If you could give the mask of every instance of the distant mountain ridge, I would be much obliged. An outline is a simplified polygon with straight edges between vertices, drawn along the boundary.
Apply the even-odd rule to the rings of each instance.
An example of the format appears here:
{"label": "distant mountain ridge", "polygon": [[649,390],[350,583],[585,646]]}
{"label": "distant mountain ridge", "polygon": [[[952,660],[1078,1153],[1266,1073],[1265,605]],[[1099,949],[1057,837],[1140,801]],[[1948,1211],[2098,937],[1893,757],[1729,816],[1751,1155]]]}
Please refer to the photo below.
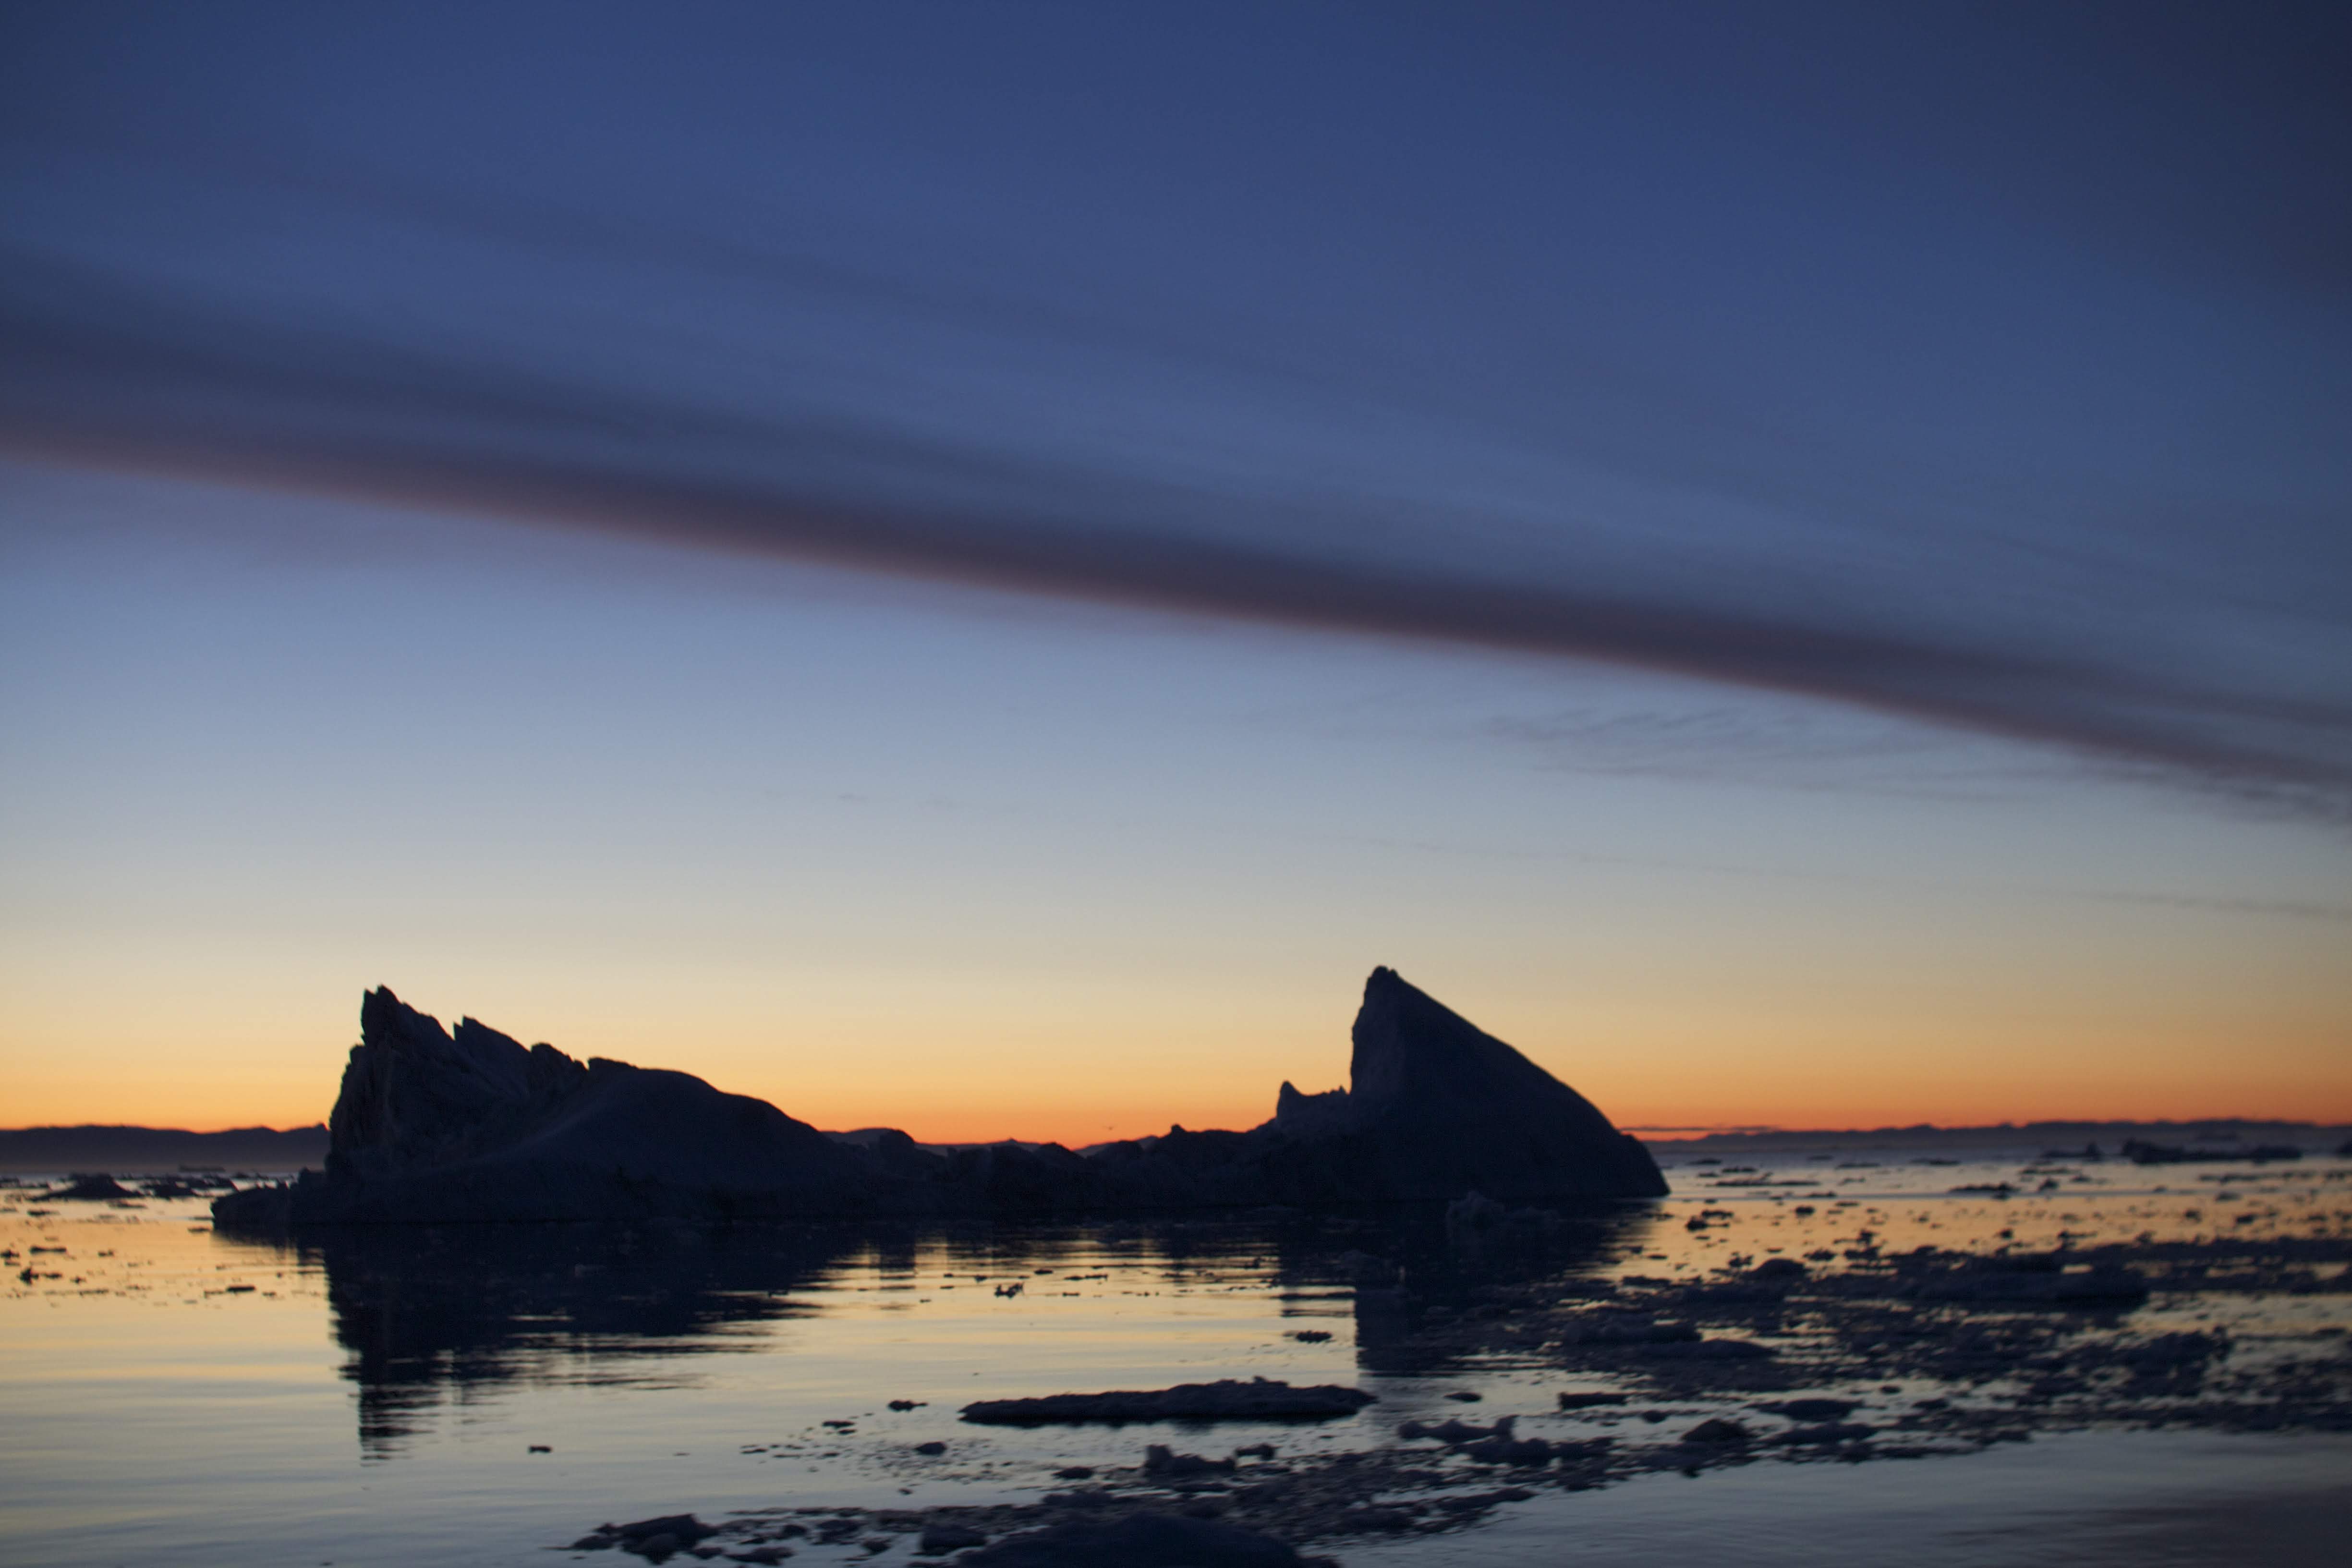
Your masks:
{"label": "distant mountain ridge", "polygon": [[1725,1131],[1682,1139],[1652,1138],[1652,1147],[1668,1156],[1696,1152],[1765,1152],[1801,1149],[1899,1149],[1948,1150],[2081,1147],[2095,1142],[2110,1152],[2127,1139],[2179,1145],[2236,1142],[2297,1145],[2313,1153],[2339,1147],[2352,1132],[2352,1125],[2280,1120],[2210,1118],[2181,1121],[2057,1121],[1947,1127],[1928,1123],[1872,1129],[1779,1129]]}
{"label": "distant mountain ridge", "polygon": [[279,1131],[259,1126],[208,1132],[126,1125],[87,1124],[0,1130],[0,1171],[43,1173],[100,1171],[120,1173],[145,1171],[173,1171],[184,1165],[218,1166],[276,1173],[323,1166],[329,1145],[329,1131],[323,1123]]}

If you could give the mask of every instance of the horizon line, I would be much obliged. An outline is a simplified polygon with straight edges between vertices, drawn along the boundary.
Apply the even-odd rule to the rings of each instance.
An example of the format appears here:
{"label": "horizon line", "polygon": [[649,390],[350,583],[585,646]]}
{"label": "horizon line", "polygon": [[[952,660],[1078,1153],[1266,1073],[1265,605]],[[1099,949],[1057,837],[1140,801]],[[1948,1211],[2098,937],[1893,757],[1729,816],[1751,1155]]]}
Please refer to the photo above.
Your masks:
{"label": "horizon line", "polygon": [[[1846,1136],[1928,1132],[1957,1133],[1966,1132],[2029,1131],[2044,1128],[2190,1128],[2228,1124],[2299,1129],[2330,1132],[2352,1130],[2352,1120],[2331,1121],[2278,1117],[2222,1114],[2181,1118],[2056,1117],[2022,1121],[1947,1123],[1926,1121],[1862,1127],[1794,1126],[1769,1124],[1652,1123],[1622,1125],[1615,1130],[1630,1135],[1649,1134],[1648,1142],[1695,1142],[1712,1137],[1769,1136]],[[106,1121],[52,1122],[0,1128],[0,1139],[37,1132],[110,1131],[219,1137],[240,1133],[282,1136],[330,1130],[324,1119],[279,1128],[257,1122],[207,1129]],[[974,1146],[995,1142],[1042,1142],[1057,1141],[1020,1138],[1010,1134],[997,1139],[940,1141]],[[885,1127],[887,1123],[869,1123],[855,1128],[816,1128],[820,1132],[843,1134]],[[1086,1146],[1128,1140],[1091,1140]]]}

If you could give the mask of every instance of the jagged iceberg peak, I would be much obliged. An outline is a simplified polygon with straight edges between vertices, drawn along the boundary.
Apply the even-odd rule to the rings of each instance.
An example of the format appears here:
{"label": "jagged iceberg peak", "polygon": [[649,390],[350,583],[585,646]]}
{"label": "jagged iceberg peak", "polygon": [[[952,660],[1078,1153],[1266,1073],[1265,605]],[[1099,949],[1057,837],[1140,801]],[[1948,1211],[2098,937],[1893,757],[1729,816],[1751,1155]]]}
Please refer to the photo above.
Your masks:
{"label": "jagged iceberg peak", "polygon": [[1425,1114],[1446,1108],[1474,1104],[1486,1109],[1529,1095],[1548,1110],[1593,1121],[1600,1128],[1613,1131],[1596,1107],[1508,1044],[1488,1035],[1383,965],[1370,972],[1351,1032],[1351,1099],[1360,1112],[1370,1115],[1400,1112]]}
{"label": "jagged iceberg peak", "polygon": [[454,1034],[445,1030],[437,1019],[402,1002],[388,986],[381,986],[364,994],[362,1009],[362,1050],[373,1048],[430,1063],[439,1071],[473,1083],[497,1098],[519,1098],[527,1092],[529,1052],[519,1041],[470,1017],[460,1018]]}
{"label": "jagged iceberg peak", "polygon": [[1512,1047],[1486,1034],[1383,965],[1371,971],[1351,1033],[1350,1086],[1311,1096],[1284,1083],[1271,1129],[1309,1139],[1350,1131],[1376,1137],[1391,1167],[1388,1188],[1402,1195],[1437,1196],[1469,1189],[1638,1196],[1664,1194],[1667,1186],[1645,1148],[1616,1129],[1597,1107]]}
{"label": "jagged iceberg peak", "polygon": [[454,1144],[473,1140],[488,1125],[560,1097],[588,1072],[583,1065],[548,1044],[526,1047],[510,1037],[467,1016],[451,1034],[435,1017],[405,1005],[385,985],[362,996],[361,1043],[352,1050],[330,1125],[329,1169],[371,1166],[444,1153]]}

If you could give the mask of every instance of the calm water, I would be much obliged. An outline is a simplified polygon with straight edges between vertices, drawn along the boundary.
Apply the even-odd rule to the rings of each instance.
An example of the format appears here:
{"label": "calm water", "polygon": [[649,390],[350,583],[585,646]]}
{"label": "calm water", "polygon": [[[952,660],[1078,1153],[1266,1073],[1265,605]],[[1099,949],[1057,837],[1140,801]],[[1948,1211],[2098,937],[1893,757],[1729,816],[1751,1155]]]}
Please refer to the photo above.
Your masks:
{"label": "calm water", "polygon": [[[1457,1390],[1557,1436],[1578,1423],[1549,1413],[1562,1373],[1506,1356],[1431,1366],[1356,1310],[1350,1251],[1403,1260],[1417,1306],[1447,1312],[1496,1279],[1698,1275],[1737,1258],[1833,1249],[1867,1229],[1886,1246],[2234,1236],[2336,1234],[2352,1170],[2334,1159],[2263,1170],[2077,1166],[2020,1176],[2017,1158],[1950,1166],[1786,1157],[1753,1172],[1676,1169],[1676,1199],[1583,1214],[1546,1239],[1484,1248],[1451,1245],[1433,1215],[1033,1226],[606,1231],[588,1226],[368,1233],[281,1246],[214,1233],[193,1201],[118,1209],[0,1194],[0,1240],[16,1252],[0,1315],[0,1552],[27,1564],[535,1563],[600,1520],[807,1503],[914,1504],[1034,1497],[1064,1463],[1128,1463],[1168,1428],[1005,1430],[961,1425],[957,1408],[976,1398],[1249,1376],[1360,1384],[1381,1396],[1363,1415],[1298,1429],[1226,1425],[1173,1439],[1211,1452],[1266,1438],[1291,1451],[1372,1447],[1401,1420],[1458,1413]],[[2233,1509],[2273,1522],[2352,1502],[2352,1445],[2339,1438],[2090,1432],[1961,1458],[1824,1468],[1774,1464],[1537,1499],[1465,1537],[1338,1547],[1349,1563],[1538,1561],[1566,1533],[1582,1562],[1627,1563],[1732,1550],[1757,1563],[1810,1562],[1829,1539],[1846,1562],[2116,1562],[2293,1561],[2289,1542],[2226,1531]],[[2240,1334],[2346,1327],[2344,1296],[2265,1300],[2164,1298],[2143,1310],[2179,1327],[2227,1319]],[[1947,1189],[1993,1181],[2058,1185],[2005,1200]],[[1733,1216],[1705,1232],[1685,1227],[1704,1208]],[[2237,1559],[2193,1544],[2221,1529]],[[1701,1185],[1769,1176],[1802,1186]]]}

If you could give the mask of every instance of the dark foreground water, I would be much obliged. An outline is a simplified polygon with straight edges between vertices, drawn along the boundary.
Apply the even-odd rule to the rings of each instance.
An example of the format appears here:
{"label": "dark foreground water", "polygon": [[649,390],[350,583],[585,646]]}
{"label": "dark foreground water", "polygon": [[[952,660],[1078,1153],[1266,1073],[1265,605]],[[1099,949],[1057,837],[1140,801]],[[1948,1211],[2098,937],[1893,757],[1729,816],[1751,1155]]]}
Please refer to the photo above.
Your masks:
{"label": "dark foreground water", "polygon": [[[1120,1473],[1153,1441],[1214,1457],[1265,1441],[1277,1449],[1235,1479],[1314,1473],[1335,1455],[1397,1451],[1400,1423],[1517,1415],[1520,1436],[1612,1439],[1618,1456],[1647,1454],[1713,1415],[1743,1421],[1758,1441],[1689,1475],[1662,1459],[1563,1489],[1557,1471],[1516,1476],[1430,1446],[1402,1535],[1359,1530],[1301,1543],[1351,1564],[1577,1563],[2340,1563],[2352,1468],[2344,1410],[2351,1165],[2327,1159],[2265,1168],[2025,1165],[2024,1156],[1958,1165],[1794,1154],[1758,1171],[1674,1170],[1677,1198],[1466,1232],[1433,1214],[1234,1218],[1032,1226],[390,1230],[281,1241],[216,1235],[190,1200],[116,1208],[0,1192],[7,1290],[0,1315],[0,1558],[38,1564],[538,1563],[600,1521],[651,1515],[1035,1502],[1071,1464]],[[1935,1358],[1902,1352],[1880,1306],[1790,1303],[1707,1335],[1752,1338],[1776,1353],[1717,1375],[1574,1343],[1581,1310],[1613,1289],[1660,1295],[1792,1257],[1828,1286],[1920,1245],[1950,1249],[2143,1247],[2163,1288],[2143,1304],[2075,1311],[1997,1306],[1944,1322]],[[982,1428],[957,1419],[973,1399],[1255,1376],[1360,1385],[1380,1398],[1359,1416],[1301,1426]],[[1847,1398],[1870,1432],[1836,1446],[1781,1447],[1762,1405],[1808,1395]],[[861,1529],[839,1546],[793,1537],[796,1562],[912,1561],[917,1538]],[[1561,1390],[1623,1392],[1624,1406],[1560,1412]],[[1516,1482],[1527,1495],[1449,1513],[1442,1501]],[[1949,1191],[2007,1182],[2014,1195]]]}

